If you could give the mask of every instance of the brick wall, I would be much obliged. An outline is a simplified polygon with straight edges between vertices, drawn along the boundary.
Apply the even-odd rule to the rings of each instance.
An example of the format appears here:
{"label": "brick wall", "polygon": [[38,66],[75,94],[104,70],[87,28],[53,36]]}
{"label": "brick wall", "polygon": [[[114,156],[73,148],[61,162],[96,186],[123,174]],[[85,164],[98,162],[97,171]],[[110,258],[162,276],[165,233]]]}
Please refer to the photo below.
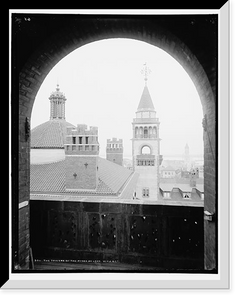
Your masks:
{"label": "brick wall", "polygon": [[[96,189],[98,176],[97,178],[97,157],[85,156],[80,157],[78,156],[66,156],[66,188],[69,189]],[[76,176],[73,175],[76,174]]]}
{"label": "brick wall", "polygon": [[123,162],[123,154],[122,150],[118,149],[113,149],[113,151],[109,152],[111,151],[107,150],[106,157],[106,159],[110,161],[120,165],[122,166]]}
{"label": "brick wall", "polygon": [[[216,170],[216,161],[217,157],[216,150],[216,136],[215,132],[216,128],[215,119],[216,121],[215,115],[213,109],[208,109],[205,119],[206,125],[203,136],[204,140],[204,204],[204,210],[216,215],[217,215],[217,188],[216,181],[217,177]],[[205,244],[205,268],[209,270],[217,268],[217,227],[216,218],[214,218],[213,222],[211,222],[204,220]]]}
{"label": "brick wall", "polygon": [[30,224],[29,205],[28,203],[28,205],[20,209],[19,210],[19,240],[18,244],[19,248],[19,259],[18,263],[15,267],[17,268],[20,267],[20,269],[28,269],[29,267],[29,263],[30,259],[29,257],[30,251],[29,253],[30,235],[29,228]]}
{"label": "brick wall", "polygon": [[[25,142],[25,123],[26,117],[31,117],[31,112],[37,91],[48,73],[60,60],[76,48],[88,43],[107,38],[131,38],[143,41],[159,47],[171,55],[182,65],[193,81],[199,94],[203,108],[203,114],[207,114],[209,123],[208,127],[212,148],[216,149],[215,133],[216,73],[216,38],[209,29],[212,25],[206,18],[197,26],[192,25],[199,23],[197,15],[192,23],[190,15],[185,22],[180,21],[181,26],[177,25],[178,19],[172,20],[166,17],[149,19],[142,17],[123,17],[119,16],[115,18],[99,17],[84,17],[63,19],[45,15],[44,20],[31,15],[31,22],[25,22],[24,15],[18,14],[13,17],[12,27],[14,31],[12,46],[13,50],[12,63],[12,95],[13,123],[12,130],[19,135],[19,149],[13,149],[13,161],[19,165],[19,195],[13,200],[18,202],[29,201],[29,142]],[[205,207],[216,209],[216,196],[214,192],[214,184],[217,172],[211,162],[208,144],[204,136],[205,182]],[[205,260],[213,262],[212,267],[214,267],[215,248],[216,232],[215,224],[210,225],[206,224],[205,229],[205,235],[209,242],[205,249]],[[20,244],[17,257],[22,257],[22,248]],[[19,225],[25,217],[21,215],[19,219]],[[204,34],[199,34],[202,29]],[[18,180],[14,175],[13,180]],[[13,205],[15,211],[17,206]]]}

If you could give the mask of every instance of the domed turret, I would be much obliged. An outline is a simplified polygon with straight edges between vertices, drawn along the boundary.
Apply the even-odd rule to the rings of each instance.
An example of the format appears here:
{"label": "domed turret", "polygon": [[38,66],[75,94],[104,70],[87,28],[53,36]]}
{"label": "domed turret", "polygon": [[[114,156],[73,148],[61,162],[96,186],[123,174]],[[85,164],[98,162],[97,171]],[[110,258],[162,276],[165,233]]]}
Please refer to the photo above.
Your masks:
{"label": "domed turret", "polygon": [[50,120],[55,119],[65,119],[65,103],[66,99],[65,95],[61,92],[58,84],[57,83],[56,91],[52,92],[49,98],[50,102]]}
{"label": "domed turret", "polygon": [[56,86],[56,91],[52,92],[49,98],[50,102],[50,120],[41,124],[31,130],[31,163],[45,163],[59,160],[64,159],[65,155],[64,151],[64,147],[67,129],[67,127],[75,128],[75,126],[69,123],[65,119],[65,101],[67,100],[64,94],[60,90],[59,85]]}

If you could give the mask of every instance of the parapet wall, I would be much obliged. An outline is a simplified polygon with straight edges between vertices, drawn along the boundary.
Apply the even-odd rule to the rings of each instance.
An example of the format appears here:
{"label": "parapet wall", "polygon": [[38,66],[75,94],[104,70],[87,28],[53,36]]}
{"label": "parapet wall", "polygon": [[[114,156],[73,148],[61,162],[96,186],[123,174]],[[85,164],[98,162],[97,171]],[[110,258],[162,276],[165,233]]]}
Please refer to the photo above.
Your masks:
{"label": "parapet wall", "polygon": [[191,207],[144,204],[116,203],[105,201],[57,201],[31,200],[30,204],[32,245],[34,258],[39,259],[57,259],[66,260],[70,259],[89,260],[97,260],[101,261],[108,260],[139,265],[159,267],[160,270],[178,270],[185,269],[203,270],[203,207]]}

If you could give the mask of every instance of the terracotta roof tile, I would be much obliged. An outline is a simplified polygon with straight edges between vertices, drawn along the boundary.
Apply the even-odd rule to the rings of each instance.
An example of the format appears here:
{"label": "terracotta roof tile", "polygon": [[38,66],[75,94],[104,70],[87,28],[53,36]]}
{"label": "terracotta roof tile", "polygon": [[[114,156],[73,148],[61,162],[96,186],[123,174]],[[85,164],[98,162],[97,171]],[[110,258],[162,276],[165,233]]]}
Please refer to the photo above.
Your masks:
{"label": "terracotta roof tile", "polygon": [[66,128],[67,126],[71,126],[75,127],[75,126],[67,122],[63,119],[58,119],[54,120],[50,120],[46,122],[41,124],[33,129],[32,128],[31,135],[31,148],[64,148],[64,144],[66,132]]}
{"label": "terracotta roof tile", "polygon": [[99,176],[103,182],[105,182],[108,187],[116,193],[118,192],[132,173],[132,171],[119,165],[109,161],[100,157],[99,156],[98,164],[99,170],[98,168],[99,174]]}
{"label": "terracotta roof tile", "polygon": [[47,164],[43,164],[31,165],[30,168],[30,191],[39,192],[65,192],[66,185],[65,184],[65,160],[64,160],[56,162]]}
{"label": "terracotta roof tile", "polygon": [[[99,157],[98,167],[99,177],[98,185],[95,191],[72,191],[71,194],[92,195],[113,195],[117,196],[125,188],[125,184],[133,186],[134,182],[136,185],[136,181],[128,180],[133,172],[123,167]],[[30,189],[31,193],[39,193],[43,192],[48,193],[66,193],[66,188],[65,167],[66,161],[62,160],[57,162],[45,164],[41,164],[31,165],[30,170]],[[125,190],[125,195],[129,194],[130,187]]]}

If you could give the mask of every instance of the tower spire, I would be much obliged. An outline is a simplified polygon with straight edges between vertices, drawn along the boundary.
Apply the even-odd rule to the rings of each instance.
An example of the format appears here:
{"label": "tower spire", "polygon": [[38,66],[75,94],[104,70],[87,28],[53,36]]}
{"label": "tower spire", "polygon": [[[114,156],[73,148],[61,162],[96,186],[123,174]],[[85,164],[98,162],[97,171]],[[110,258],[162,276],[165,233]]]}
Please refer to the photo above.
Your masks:
{"label": "tower spire", "polygon": [[150,75],[151,71],[148,67],[146,61],[143,66],[143,70],[142,68],[141,73],[144,77],[145,85],[146,87],[147,85],[148,76]]}

